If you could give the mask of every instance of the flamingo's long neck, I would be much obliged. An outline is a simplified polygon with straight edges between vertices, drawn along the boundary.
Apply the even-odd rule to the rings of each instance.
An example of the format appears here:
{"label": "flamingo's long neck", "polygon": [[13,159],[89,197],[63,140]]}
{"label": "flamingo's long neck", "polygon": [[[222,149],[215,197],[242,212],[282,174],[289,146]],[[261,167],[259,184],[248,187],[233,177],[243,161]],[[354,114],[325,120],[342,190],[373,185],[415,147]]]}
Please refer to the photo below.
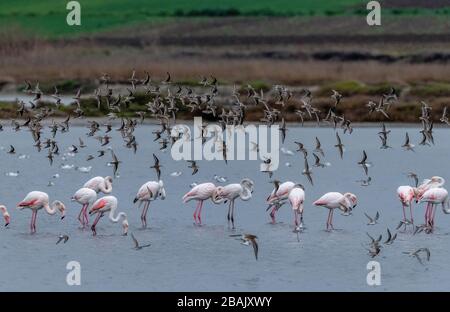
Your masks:
{"label": "flamingo's long neck", "polygon": [[246,185],[242,186],[242,191],[240,195],[241,200],[245,201],[249,200],[252,196],[252,194],[250,188],[249,189]]}
{"label": "flamingo's long neck", "polygon": [[46,211],[49,215],[53,215],[56,214],[57,210],[55,205],[53,203],[51,206],[47,203],[46,202],[43,206]]}
{"label": "flamingo's long neck", "polygon": [[104,181],[102,184],[101,182],[99,188],[104,194],[108,194],[111,193],[112,189],[112,184],[108,179],[104,179]]}
{"label": "flamingo's long neck", "polygon": [[116,223],[122,218],[126,220],[127,219],[127,215],[123,212],[118,213],[115,218],[114,216],[116,209],[111,209],[109,215],[109,219],[114,223]]}

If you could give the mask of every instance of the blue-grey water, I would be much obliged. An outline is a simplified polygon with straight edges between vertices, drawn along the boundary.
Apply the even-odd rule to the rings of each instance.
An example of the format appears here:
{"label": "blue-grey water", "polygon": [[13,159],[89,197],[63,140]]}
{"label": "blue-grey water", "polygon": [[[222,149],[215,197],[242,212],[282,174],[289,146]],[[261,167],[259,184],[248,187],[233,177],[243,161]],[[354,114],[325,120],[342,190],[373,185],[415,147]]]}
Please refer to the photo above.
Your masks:
{"label": "blue-grey water", "polygon": [[[401,217],[401,207],[396,195],[397,186],[412,183],[405,174],[413,170],[422,178],[438,175],[448,178],[447,167],[450,150],[450,130],[435,129],[435,147],[417,146],[414,153],[401,149],[406,130],[416,144],[421,138],[417,128],[392,128],[388,143],[394,148],[386,150],[379,149],[378,128],[358,128],[350,135],[340,134],[346,147],[343,161],[339,158],[335,143],[335,131],[329,128],[290,128],[285,147],[295,151],[294,140],[303,142],[312,151],[315,135],[320,138],[325,154],[324,160],[332,164],[326,168],[313,168],[314,187],[310,185],[301,173],[304,158],[298,154],[291,156],[281,154],[281,163],[273,178],[301,182],[307,189],[304,215],[306,230],[300,234],[300,244],[292,230],[292,211],[288,204],[279,209],[277,225],[270,224],[266,209],[265,199],[272,188],[267,175],[258,171],[260,161],[230,161],[227,166],[223,161],[199,161],[200,171],[193,177],[185,161],[173,162],[169,151],[161,153],[150,132],[156,129],[150,125],[138,127],[135,132],[139,147],[136,155],[124,147],[117,131],[113,131],[112,147],[121,161],[120,176],[114,180],[113,193],[119,200],[119,210],[128,213],[130,229],[142,244],[151,243],[151,247],[135,251],[130,237],[121,237],[121,226],[110,222],[106,217],[100,221],[96,238],[87,230],[80,230],[77,218],[80,206],[68,200],[90,177],[111,175],[110,155],[87,162],[86,156],[100,150],[96,138],[86,138],[87,128],[73,126],[68,134],[56,134],[60,147],[65,150],[72,144],[78,144],[78,137],[82,137],[88,146],[64,161],[58,157],[50,167],[44,151],[36,153],[30,133],[24,129],[16,133],[8,126],[0,135],[1,154],[0,171],[2,178],[0,201],[9,208],[12,220],[9,228],[0,228],[0,291],[322,291],[425,291],[448,290],[450,286],[450,270],[447,265],[450,254],[450,217],[437,210],[435,234],[400,233],[393,245],[383,247],[379,256],[374,259],[381,264],[381,286],[373,287],[366,284],[368,256],[365,247],[369,241],[366,232],[385,237],[388,226],[393,232]],[[255,190],[249,202],[236,201],[236,231],[227,228],[227,206],[205,202],[202,227],[194,227],[192,216],[196,203],[183,204],[180,197],[189,190],[190,182],[213,181],[213,174],[225,176],[232,182],[239,182],[244,176],[255,180]],[[152,202],[148,218],[149,228],[140,230],[140,211],[132,202],[137,190],[144,182],[156,179],[151,168],[153,152],[160,156],[167,199]],[[32,189],[49,192],[50,198],[63,200],[69,209],[64,220],[39,210],[36,235],[29,235],[30,210],[18,211],[14,206]],[[325,231],[327,209],[311,206],[314,200],[329,191],[352,192],[358,196],[359,203],[351,217],[335,213],[334,226],[340,230],[329,233]],[[243,245],[228,235],[243,232],[257,234],[260,246],[259,259],[255,260],[251,247]],[[365,176],[362,168],[357,165],[364,148],[374,166],[368,169],[373,183],[367,188],[356,182]],[[81,286],[68,286],[66,263],[73,260],[81,264]],[[402,252],[428,246],[431,252],[431,260],[422,264]],[[62,163],[93,167],[90,173],[59,169]],[[368,226],[363,211],[373,216],[378,210],[381,215],[378,225]],[[417,222],[423,222],[424,207],[414,207]],[[60,233],[68,234],[70,238],[66,244],[55,244]],[[16,155],[6,154],[10,143],[16,147]],[[17,177],[5,176],[6,172],[20,171]],[[169,176],[173,171],[183,171],[180,177]],[[30,155],[25,159],[18,159],[21,154]],[[60,178],[51,178],[56,173],[60,173]],[[54,186],[46,186],[52,180]]]}

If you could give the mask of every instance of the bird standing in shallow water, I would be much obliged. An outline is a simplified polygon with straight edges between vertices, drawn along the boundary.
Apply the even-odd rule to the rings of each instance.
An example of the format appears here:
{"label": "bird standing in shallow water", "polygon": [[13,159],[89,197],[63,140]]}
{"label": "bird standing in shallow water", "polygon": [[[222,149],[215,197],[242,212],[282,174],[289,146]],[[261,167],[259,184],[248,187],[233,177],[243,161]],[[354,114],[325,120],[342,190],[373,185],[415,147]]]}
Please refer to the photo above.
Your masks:
{"label": "bird standing in shallow water", "polygon": [[253,190],[254,182],[248,178],[244,178],[240,183],[235,183],[224,186],[218,186],[216,190],[217,190],[217,199],[222,200],[229,201],[229,205],[227,217],[229,224],[231,220],[233,230],[235,228],[234,221],[234,217],[235,199],[239,198],[244,201],[247,201],[251,199]]}
{"label": "bird standing in shallow water", "polygon": [[332,222],[334,209],[337,208],[341,210],[345,213],[347,213],[356,207],[357,203],[357,199],[355,195],[351,193],[347,193],[343,194],[336,192],[330,192],[325,194],[313,203],[313,204],[317,206],[321,206],[329,209],[328,219],[327,220],[326,227],[327,231],[334,230],[333,224]]}
{"label": "bird standing in shallow water", "polygon": [[144,207],[141,216],[142,227],[145,228],[147,227],[147,220],[146,218],[148,209],[150,205],[150,202],[155,200],[159,198],[164,200],[166,196],[166,193],[164,188],[164,184],[162,180],[158,181],[149,181],[143,184],[139,189],[134,199],[133,203],[140,202],[141,205],[144,201]]}
{"label": "bird standing in shallow water", "polygon": [[58,210],[61,215],[61,219],[64,219],[65,215],[65,206],[61,201],[55,200],[50,206],[49,202],[49,198],[48,194],[43,192],[37,191],[32,191],[26,195],[26,196],[22,201],[18,203],[17,208],[21,210],[27,208],[32,210],[32,215],[30,227],[30,230],[32,234],[36,233],[36,223],[37,213],[39,210],[44,208],[46,212],[50,215],[54,215]]}
{"label": "bird standing in shallow water", "polygon": [[72,197],[72,201],[75,201],[82,205],[82,207],[78,216],[78,219],[83,228],[88,225],[89,221],[88,216],[88,209],[89,205],[93,204],[97,198],[97,193],[93,190],[92,189],[83,187],[84,188],[79,189]]}
{"label": "bird standing in shallow water", "polygon": [[201,214],[204,201],[210,199],[216,204],[222,203],[222,199],[218,198],[216,186],[212,183],[206,182],[208,183],[203,183],[196,185],[187,193],[183,197],[183,203],[186,203],[192,200],[197,200],[198,203],[193,215],[195,225],[201,225],[202,223],[201,218]]}

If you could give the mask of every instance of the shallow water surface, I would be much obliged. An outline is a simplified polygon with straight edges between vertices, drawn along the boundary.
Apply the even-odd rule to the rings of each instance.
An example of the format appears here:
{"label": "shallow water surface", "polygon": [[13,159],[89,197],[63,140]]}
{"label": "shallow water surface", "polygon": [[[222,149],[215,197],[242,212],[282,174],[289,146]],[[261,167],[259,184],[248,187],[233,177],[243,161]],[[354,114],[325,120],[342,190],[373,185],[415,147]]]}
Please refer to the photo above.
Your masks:
{"label": "shallow water surface", "polygon": [[[151,247],[135,251],[130,237],[121,237],[121,226],[103,218],[99,224],[96,238],[87,230],[81,230],[76,219],[81,206],[68,200],[90,177],[112,175],[112,168],[105,164],[112,159],[109,155],[86,162],[88,153],[96,156],[99,145],[96,138],[86,138],[87,128],[73,126],[68,134],[56,134],[60,148],[65,150],[81,136],[88,146],[73,157],[57,158],[50,168],[45,150],[37,154],[29,130],[14,132],[9,127],[0,133],[1,156],[0,171],[3,183],[0,189],[0,201],[9,208],[12,219],[10,226],[1,230],[0,291],[303,291],[372,291],[389,290],[444,291],[450,288],[450,270],[445,266],[450,256],[450,218],[438,210],[436,218],[437,228],[433,235],[400,233],[392,246],[383,246],[380,256],[374,259],[381,264],[381,286],[369,287],[366,282],[367,264],[371,260],[365,249],[369,240],[365,233],[385,236],[388,227],[394,232],[402,213],[395,189],[400,185],[413,184],[405,173],[415,170],[421,179],[437,175],[449,178],[446,166],[450,149],[450,130],[435,129],[435,147],[417,146],[415,152],[406,152],[401,147],[407,130],[415,144],[421,139],[418,129],[392,128],[388,143],[393,149],[381,150],[376,128],[358,128],[350,135],[341,134],[346,150],[342,161],[335,147],[335,131],[329,128],[289,128],[285,148],[296,150],[295,141],[302,141],[308,149],[311,167],[313,162],[312,152],[315,135],[321,140],[325,155],[323,161],[330,162],[331,167],[313,169],[314,187],[300,174],[303,169],[303,155],[289,156],[281,154],[280,166],[273,178],[300,182],[306,187],[305,230],[300,236],[300,243],[292,230],[292,211],[288,204],[284,205],[277,215],[279,223],[270,225],[265,199],[272,189],[268,176],[258,171],[260,161],[229,161],[228,166],[222,161],[199,161],[200,171],[193,176],[185,161],[173,162],[169,152],[161,153],[150,132],[157,129],[150,125],[137,127],[135,134],[139,145],[137,155],[124,147],[118,132],[114,131],[111,145],[121,162],[120,176],[114,180],[113,193],[119,200],[119,210],[128,213],[130,229],[142,244],[150,242]],[[205,202],[201,227],[194,226],[192,216],[196,203],[182,204],[181,198],[192,182],[213,181],[213,174],[227,177],[230,183],[249,177],[255,181],[255,190],[250,201],[236,201],[236,231],[227,228],[227,206]],[[160,157],[167,198],[152,202],[148,217],[149,229],[140,230],[140,210],[132,201],[138,189],[145,181],[156,179],[151,168],[153,152]],[[48,192],[51,200],[60,198],[68,207],[67,217],[63,220],[39,210],[37,221],[37,234],[29,235],[30,210],[18,211],[13,207],[32,189]],[[359,202],[352,216],[345,217],[335,212],[334,226],[339,229],[330,233],[325,231],[327,209],[312,206],[313,201],[328,191],[351,192],[357,194]],[[242,245],[229,235],[243,232],[257,234],[260,246],[259,260],[255,261],[251,247]],[[66,264],[73,259],[81,264],[81,286],[67,286],[66,281]],[[364,148],[374,166],[368,169],[373,183],[365,188],[355,181],[364,178],[363,169],[356,164],[360,159]],[[421,265],[417,260],[401,252],[427,246],[431,251],[431,261]],[[60,169],[61,164],[93,167],[90,173]],[[373,216],[378,210],[381,215],[378,225],[368,226],[363,211]],[[416,222],[423,222],[424,208],[414,206]],[[60,233],[66,233],[71,237],[66,244],[55,244]],[[6,154],[10,143],[16,147],[16,155]],[[169,176],[173,171],[183,171],[180,177]],[[17,171],[20,176],[12,177],[4,174]],[[19,159],[20,154],[30,155],[29,159]],[[60,173],[60,178],[51,178],[56,173]],[[46,186],[50,180],[54,186]]]}

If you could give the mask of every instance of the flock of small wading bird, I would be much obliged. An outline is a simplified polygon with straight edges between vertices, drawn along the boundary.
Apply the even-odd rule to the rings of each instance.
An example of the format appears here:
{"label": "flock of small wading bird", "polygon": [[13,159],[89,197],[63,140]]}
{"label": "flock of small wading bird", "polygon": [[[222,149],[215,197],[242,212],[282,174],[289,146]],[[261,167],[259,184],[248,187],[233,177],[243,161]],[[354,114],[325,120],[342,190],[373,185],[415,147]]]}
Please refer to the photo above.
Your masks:
{"label": "flock of small wading bird", "polygon": [[[114,93],[111,87],[111,77],[104,73],[99,79],[99,86],[94,93],[98,108],[104,106],[108,108],[107,122],[101,126],[97,121],[87,121],[88,130],[87,137],[97,137],[100,147],[97,157],[104,157],[109,148],[112,158],[108,164],[113,168],[113,176],[95,177],[86,182],[70,199],[82,205],[78,218],[82,228],[89,226],[89,215],[96,215],[90,229],[96,236],[96,225],[106,213],[114,224],[122,220],[123,234],[127,235],[129,224],[125,212],[118,212],[118,199],[112,193],[113,181],[121,162],[109,146],[111,138],[108,133],[113,131],[112,120],[121,118],[121,124],[118,129],[127,148],[136,153],[139,146],[133,133],[135,129],[147,116],[158,121],[162,129],[152,132],[162,151],[179,139],[192,140],[187,135],[187,128],[176,128],[176,117],[180,108],[213,116],[224,130],[227,125],[244,126],[247,106],[259,106],[264,110],[264,117],[260,121],[270,126],[278,122],[283,144],[288,132],[284,117],[284,107],[294,96],[299,98],[302,104],[295,113],[302,125],[305,119],[335,127],[336,147],[341,159],[344,157],[344,144],[338,132],[339,127],[344,135],[351,135],[353,130],[351,121],[337,114],[337,108],[344,97],[337,91],[332,91],[329,111],[325,114],[314,106],[312,93],[306,89],[295,95],[288,88],[278,85],[270,92],[270,98],[265,98],[263,92],[259,92],[251,86],[234,88],[231,105],[221,107],[214,101],[219,92],[217,79],[213,77],[202,77],[199,84],[200,93],[173,82],[169,73],[163,81],[153,82],[147,71],[140,80],[134,70],[129,80],[130,85],[125,95]],[[414,234],[420,232],[433,233],[436,208],[440,203],[445,214],[450,213],[448,205],[448,193],[444,187],[444,178],[435,176],[420,183],[417,175],[411,171],[408,176],[415,180],[414,186],[399,186],[397,191],[403,211],[403,218],[397,228],[406,231],[407,226],[412,225]],[[85,118],[81,103],[82,89],[78,90],[73,98],[76,109],[62,122],[51,121],[49,137],[44,139],[42,135],[44,127],[42,121],[52,117],[53,107],[39,105],[43,95],[38,82],[34,87],[26,80],[23,92],[35,97],[28,104],[18,100],[17,118],[25,118],[26,122],[11,121],[15,132],[25,128],[31,132],[37,152],[45,149],[51,166],[55,156],[59,155],[59,147],[55,134],[69,132],[71,118]],[[216,204],[228,203],[228,225],[234,229],[235,199],[251,200],[255,182],[244,177],[240,182],[221,186],[208,182],[191,185],[192,189],[182,197],[184,203],[194,200],[198,202],[193,216],[195,225],[202,225],[201,213],[204,201],[210,199]],[[268,208],[272,222],[276,222],[276,212],[288,201],[293,211],[294,232],[298,237],[304,228],[303,223],[305,188],[299,182],[272,180],[271,160],[266,158],[264,174],[268,174],[274,188],[267,198]],[[134,201],[144,205],[141,217],[142,227],[147,227],[147,212],[151,201],[165,198],[166,194],[161,176],[162,165],[157,156],[153,153],[153,164],[149,167],[155,171],[157,179],[146,183],[139,188]],[[50,216],[59,213],[64,219],[66,207],[61,201],[55,200],[50,204],[49,197],[45,192],[31,191],[16,206],[21,210],[27,208],[32,211],[30,230],[35,234],[37,212],[43,208]],[[351,193],[328,192],[312,204],[329,209],[326,225],[326,231],[333,231],[333,213],[336,208],[342,211],[342,215],[350,215],[357,204],[357,196]],[[368,114],[378,114],[384,120],[389,120],[389,108],[397,102],[396,90],[392,88],[389,93],[382,94],[378,102],[371,101],[367,102]],[[422,114],[419,119],[423,127],[421,131],[423,138],[419,145],[434,145],[433,122],[430,117],[431,107],[422,101]],[[146,105],[146,111],[137,112],[135,119],[121,116],[134,101],[136,92],[145,93],[151,99]],[[380,253],[382,244],[391,245],[397,236],[388,230],[388,238],[383,243],[381,234],[376,240],[368,234],[371,240],[367,249],[372,258]],[[312,186],[312,171],[308,162],[308,149],[300,142],[295,142],[298,147],[297,152],[304,157],[304,169],[302,173]],[[421,225],[414,225],[412,202],[426,203],[425,222]],[[320,141],[316,136],[316,145],[312,152],[315,167],[322,168],[329,164],[320,162],[325,155]],[[369,173],[370,164],[366,151],[362,151],[362,160],[357,164],[363,168],[366,178],[360,181],[362,186],[370,186],[371,180]],[[231,237],[238,237],[244,245],[253,245],[256,260],[258,255],[257,236],[252,234],[232,234]],[[381,149],[389,149],[388,136],[390,132],[383,123],[378,134],[381,141]],[[426,247],[404,253],[417,258],[422,263],[420,255],[424,253],[429,261],[430,252]],[[80,137],[78,144],[73,144],[69,149],[72,154],[87,146]],[[414,151],[414,146],[406,132],[403,147],[406,151]],[[52,96],[56,108],[62,104],[59,92],[55,86]],[[227,143],[223,140],[218,143],[227,165]],[[7,209],[3,204],[0,208],[7,226],[11,220]],[[196,161],[190,161],[188,166],[194,175],[200,170]],[[378,212],[374,218],[366,214],[369,225],[376,224],[380,216]],[[446,107],[440,119],[442,123],[449,124]],[[203,144],[207,138],[206,122],[201,129]],[[132,234],[136,250],[150,245],[141,246]],[[222,183],[227,182],[227,178],[215,176],[216,182]],[[68,235],[60,235],[58,242],[69,240]],[[10,146],[9,154],[16,153],[14,146]],[[87,161],[94,159],[94,155],[88,155]],[[258,150],[258,145],[253,142],[253,149]],[[98,192],[106,195],[98,198]],[[410,210],[407,218],[406,207]],[[172,176],[180,175],[175,171]]]}

